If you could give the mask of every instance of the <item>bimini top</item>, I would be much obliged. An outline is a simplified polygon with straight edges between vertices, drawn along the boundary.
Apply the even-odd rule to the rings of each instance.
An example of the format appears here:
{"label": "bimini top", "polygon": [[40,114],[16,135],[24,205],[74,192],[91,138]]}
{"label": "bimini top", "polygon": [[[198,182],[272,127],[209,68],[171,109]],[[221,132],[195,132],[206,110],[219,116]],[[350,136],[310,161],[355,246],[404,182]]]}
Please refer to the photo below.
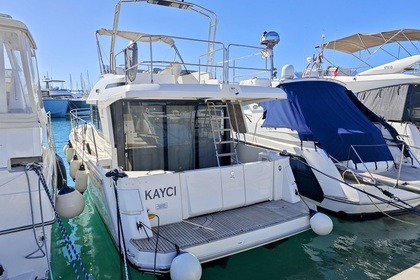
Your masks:
{"label": "bimini top", "polygon": [[[174,40],[171,38],[166,36],[156,35],[152,35],[144,33],[117,30],[116,36],[129,40],[133,41],[146,42],[156,42],[160,41],[165,43],[172,47],[174,44]],[[105,29],[101,29],[96,31],[97,34],[104,36],[112,36],[113,34],[113,30]]]}
{"label": "bimini top", "polygon": [[336,40],[328,42],[320,46],[318,46],[315,48],[330,49],[340,51],[345,53],[352,54],[356,52],[361,51],[374,47],[376,47],[391,43],[406,41],[411,41],[411,42],[420,40],[420,30],[414,29],[402,29],[398,30],[377,33],[367,34],[363,34],[359,33],[346,37]]}
{"label": "bimini top", "polygon": [[340,161],[352,160],[356,163],[362,162],[351,147],[353,145],[363,162],[372,162],[392,160],[392,156],[379,129],[370,120],[371,116],[365,115],[349,97],[348,94],[353,94],[340,84],[324,80],[308,80],[304,81],[283,83],[279,85],[287,94],[287,100],[279,100],[260,103],[265,112],[265,120],[262,126],[274,128],[289,128],[297,131],[301,140],[318,142],[323,149],[331,156]]}

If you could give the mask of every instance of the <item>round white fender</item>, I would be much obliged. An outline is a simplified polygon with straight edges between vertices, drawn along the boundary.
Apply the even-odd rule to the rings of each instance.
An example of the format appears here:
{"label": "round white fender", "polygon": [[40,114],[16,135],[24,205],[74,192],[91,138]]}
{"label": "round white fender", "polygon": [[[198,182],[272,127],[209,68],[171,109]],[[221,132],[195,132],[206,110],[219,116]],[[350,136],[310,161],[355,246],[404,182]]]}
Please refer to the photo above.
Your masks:
{"label": "round white fender", "polygon": [[56,197],[55,206],[57,212],[61,217],[66,218],[73,218],[77,216],[83,212],[85,205],[84,197],[80,192],[74,189],[69,187],[65,184],[62,189],[61,189]]}
{"label": "round white fender", "polygon": [[66,144],[67,148],[66,150],[65,148],[65,153],[67,162],[70,163],[72,160],[75,154],[75,150],[74,148],[67,145]]}
{"label": "round white fender", "polygon": [[75,179],[77,170],[79,170],[81,163],[81,162],[78,158],[76,154],[75,154],[73,158],[70,163],[70,176],[74,179]]}
{"label": "round white fender", "polygon": [[202,269],[199,261],[192,253],[182,252],[175,257],[172,262],[170,268],[170,275],[172,280],[200,280],[202,273]]}
{"label": "round white fender", "polygon": [[316,234],[321,235],[327,235],[332,231],[333,227],[333,223],[330,217],[322,213],[311,210],[310,213],[310,224],[312,229]]}
{"label": "round white fender", "polygon": [[83,194],[87,187],[88,171],[85,169],[84,164],[81,164],[79,169],[77,170],[75,178],[75,187],[79,192]]}

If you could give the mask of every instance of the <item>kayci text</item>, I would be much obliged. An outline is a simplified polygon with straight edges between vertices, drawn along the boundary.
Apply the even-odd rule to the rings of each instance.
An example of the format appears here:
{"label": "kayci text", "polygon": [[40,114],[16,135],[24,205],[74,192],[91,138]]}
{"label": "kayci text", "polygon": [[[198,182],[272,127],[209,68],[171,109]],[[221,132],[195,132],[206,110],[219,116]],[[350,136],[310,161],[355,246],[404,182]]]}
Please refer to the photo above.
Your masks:
{"label": "kayci text", "polygon": [[176,196],[176,186],[172,187],[168,187],[155,189],[148,190],[145,190],[145,200],[150,200],[158,198],[162,198],[167,197]]}

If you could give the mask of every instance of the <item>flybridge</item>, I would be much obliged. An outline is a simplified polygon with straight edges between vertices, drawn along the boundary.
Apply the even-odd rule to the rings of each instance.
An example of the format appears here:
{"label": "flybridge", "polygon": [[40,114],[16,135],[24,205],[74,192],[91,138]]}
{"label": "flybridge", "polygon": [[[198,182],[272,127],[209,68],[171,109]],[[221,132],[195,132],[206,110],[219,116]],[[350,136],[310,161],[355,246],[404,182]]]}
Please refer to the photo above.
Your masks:
{"label": "flybridge", "polygon": [[[288,158],[275,151],[248,144],[240,140],[239,135],[246,132],[245,120],[241,105],[286,97],[283,91],[270,85],[275,70],[272,65],[272,48],[280,41],[276,32],[264,32],[260,42],[264,47],[256,47],[233,44],[225,45],[214,40],[217,21],[211,21],[208,40],[126,31],[119,28],[120,7],[123,3],[142,2],[195,11],[207,17],[213,13],[194,4],[176,1],[120,1],[116,6],[113,30],[103,29],[96,32],[98,40],[111,35],[110,66],[105,65],[99,54],[103,75],[90,93],[89,100],[94,116],[86,124],[76,116],[72,116],[73,128],[69,138],[87,168],[97,179],[90,186],[98,191],[92,191],[93,200],[125,260],[132,263],[139,270],[156,274],[170,273],[172,279],[199,279],[201,275],[200,262],[210,261],[253,248],[305,231],[312,225],[318,234],[328,234],[332,228],[331,220],[319,213],[313,215],[312,206],[302,202],[295,189],[295,183]],[[258,66],[241,64],[232,55],[243,48],[254,53],[251,57],[261,62]],[[251,72],[251,79],[242,84],[245,71]],[[264,74],[269,76],[264,84],[257,78]],[[91,152],[83,152],[83,147],[88,145]],[[313,221],[320,218],[326,222]]]}
{"label": "flybridge", "polygon": [[[273,48],[280,40],[277,32],[265,32],[261,38],[261,47],[232,44],[226,45],[216,40],[217,17],[213,12],[195,4],[175,1],[121,1],[116,5],[113,29],[100,29],[96,33],[101,69],[101,74],[126,74],[128,83],[136,80],[141,83],[193,83],[206,84],[237,83],[242,80],[256,78],[263,78],[269,81],[274,78],[276,74],[273,62]],[[153,35],[120,29],[119,18],[123,3],[134,3],[132,2],[155,4],[168,7],[173,7],[192,11],[204,16],[209,22],[208,39],[204,40],[182,37],[170,36],[161,34]],[[105,36],[111,36],[109,66],[104,63],[100,41]],[[123,45],[127,47],[121,50],[117,50],[117,46]],[[127,40],[120,44],[121,39]],[[174,58],[168,61],[168,57]]]}

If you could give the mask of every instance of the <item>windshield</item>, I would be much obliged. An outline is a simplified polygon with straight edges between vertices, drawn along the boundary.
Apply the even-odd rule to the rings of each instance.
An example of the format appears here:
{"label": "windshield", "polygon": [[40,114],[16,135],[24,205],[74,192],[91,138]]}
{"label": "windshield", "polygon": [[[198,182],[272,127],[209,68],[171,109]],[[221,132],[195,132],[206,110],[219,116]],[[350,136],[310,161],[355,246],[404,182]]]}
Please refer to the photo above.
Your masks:
{"label": "windshield", "polygon": [[[26,82],[34,83],[32,82],[39,78],[34,76],[36,67],[32,67],[32,63],[28,64],[31,65],[30,69],[27,68],[28,62],[24,59],[28,58],[32,62],[33,53],[33,49],[29,48],[30,44],[29,41],[23,33],[19,31],[7,30],[0,30],[0,110],[0,114],[9,113],[32,113],[32,109],[29,96],[33,89]],[[33,71],[29,74],[32,76],[31,79],[25,79],[25,73],[29,70]],[[28,49],[28,53],[26,53],[26,49]]]}
{"label": "windshield", "polygon": [[[196,101],[174,102],[125,100],[112,104],[114,131],[114,136],[119,157],[119,165],[128,171],[167,170],[176,172],[217,166],[216,151],[207,105]],[[221,134],[220,141],[228,141],[231,135],[227,132],[222,132],[229,125],[223,121],[226,111],[222,108],[215,110],[214,114],[218,116],[218,130]],[[229,153],[229,147],[218,146],[218,153]],[[227,164],[223,161],[222,165]]]}

